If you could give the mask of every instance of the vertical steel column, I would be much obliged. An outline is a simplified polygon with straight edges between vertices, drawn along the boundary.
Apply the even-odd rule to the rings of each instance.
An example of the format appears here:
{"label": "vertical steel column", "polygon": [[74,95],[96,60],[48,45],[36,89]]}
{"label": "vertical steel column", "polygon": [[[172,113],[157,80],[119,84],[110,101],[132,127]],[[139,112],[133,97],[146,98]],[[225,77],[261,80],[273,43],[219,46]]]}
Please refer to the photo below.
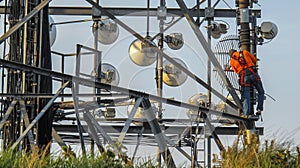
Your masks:
{"label": "vertical steel column", "polygon": [[[43,39],[43,30],[42,30],[44,18],[44,13],[42,9],[39,15],[40,15],[39,22],[40,20],[40,24],[39,39],[40,43],[39,44],[39,48],[38,53],[39,51],[37,58],[32,58],[38,61],[36,66],[40,68],[42,67],[42,59],[43,53],[42,49],[43,41],[42,43]],[[38,75],[37,78],[37,85],[38,83],[37,89],[37,93],[41,93],[41,75]],[[40,98],[37,98],[36,101],[37,107],[37,111],[39,108],[40,102]],[[33,54],[36,56],[37,53]],[[51,46],[50,47],[51,49]]]}
{"label": "vertical steel column", "polygon": [[240,32],[239,30],[240,37],[240,41],[241,49],[244,50],[250,51],[250,30],[249,25],[250,21],[249,8],[248,9],[249,5],[250,7],[249,0],[238,0],[239,13],[240,17]]}
{"label": "vertical steel column", "polygon": [[[257,18],[256,14],[252,13],[254,14],[251,14],[252,21],[251,28],[252,35],[251,40],[250,51],[256,58],[257,56],[257,35],[255,29],[256,31],[257,23]],[[252,106],[253,110],[253,115],[254,113],[254,106],[253,108],[254,103],[255,105],[256,99],[254,88],[252,88],[251,91],[251,101],[253,105]]]}
{"label": "vertical steel column", "polygon": [[[63,55],[65,54],[61,55],[61,71],[64,75],[65,72],[65,68],[64,70],[65,64],[65,55]],[[65,80],[63,79],[62,78],[61,85],[62,86],[64,84]],[[61,99],[62,103],[64,100],[64,96],[62,96]],[[63,89],[62,94],[64,94],[64,90]]]}
{"label": "vertical steel column", "polygon": [[[24,23],[23,38],[23,58],[22,60],[23,64],[27,64],[27,37],[28,33],[27,31],[28,29],[27,22]],[[26,72],[23,72],[22,75],[22,91],[23,95],[27,90],[26,89]],[[25,0],[25,4],[24,15],[26,16],[28,13],[28,0]]]}
{"label": "vertical steel column", "polygon": [[[208,65],[207,70],[207,83],[209,86],[210,88],[211,86],[211,61],[209,57],[208,56],[207,67]],[[208,31],[207,30],[208,43],[208,47],[211,48],[211,29],[207,29]],[[210,105],[211,103],[211,92],[212,91],[208,90],[208,99]],[[207,24],[208,28],[210,26],[212,22],[211,23],[211,18],[208,18]],[[211,8],[211,0],[208,0],[208,8]]]}
{"label": "vertical steel column", "polygon": [[[72,82],[72,94],[75,110],[76,118],[77,122],[77,126],[80,138],[81,146],[83,154],[84,156],[86,153],[84,142],[83,135],[83,131],[80,120],[79,115],[78,107],[78,103],[79,103],[77,95],[79,92],[79,84],[76,80],[73,84]],[[79,77],[80,75],[80,71],[81,55],[81,47],[78,43],[76,46],[76,62],[75,73],[76,77]]]}
{"label": "vertical steel column", "polygon": [[[157,56],[156,73],[157,89],[157,93],[160,98],[162,95],[163,84],[162,80],[163,70],[162,63],[163,65],[163,59],[162,55],[158,53]],[[164,21],[163,17],[159,17],[159,22],[160,38],[158,42],[158,48],[161,50],[163,50],[163,40],[164,36],[163,31],[164,31],[163,29]],[[159,102],[158,107],[158,118],[159,120],[162,119],[162,104],[163,103]],[[160,3],[160,8],[166,7],[165,6],[165,0],[161,0]]]}
{"label": "vertical steel column", "polygon": [[[97,76],[96,75],[95,80],[99,80],[100,82],[101,78],[101,55],[99,56],[98,52],[95,52],[94,57],[94,71],[96,72]],[[97,50],[98,50],[98,35],[99,23],[98,19],[95,19],[93,24],[94,34],[94,49]],[[101,93],[101,89],[96,89],[95,91],[95,88],[93,89],[94,93],[100,94]],[[99,97],[97,97],[97,102],[100,103],[101,98]],[[96,2],[99,6],[99,0],[96,0]]]}
{"label": "vertical steel column", "polygon": [[[162,97],[163,81],[162,83],[163,73],[163,58],[161,54],[159,52],[157,55],[156,74],[157,93],[159,97]],[[164,33],[164,26],[163,28],[164,23],[164,19],[162,16],[158,16],[159,22],[159,24],[160,38],[158,42],[158,46],[159,50],[163,50],[163,40],[164,36],[163,31]],[[162,102],[159,102],[158,105],[158,120],[160,121],[162,118]],[[158,166],[161,166],[161,159],[160,150],[158,147],[157,160]],[[159,7],[162,11],[165,6],[165,0],[160,0],[160,5]]]}
{"label": "vertical steel column", "polygon": [[[209,168],[211,167],[211,152],[211,146],[209,135],[207,138],[208,143],[206,144],[205,145],[206,135],[206,123],[204,123],[204,166],[206,166]],[[207,67],[207,83],[211,88],[211,61],[209,57],[208,56]],[[208,40],[207,38],[208,43],[208,47],[211,48],[211,30],[213,29],[207,29],[207,34]],[[211,92],[212,91],[208,90],[208,99],[209,107],[211,107]],[[214,18],[209,18],[208,17],[207,26],[209,26],[213,23],[212,22],[211,20]],[[208,0],[207,5],[208,9],[211,9],[211,0]],[[210,117],[209,115],[208,113],[208,117]],[[207,165],[206,164],[207,162]]]}
{"label": "vertical steel column", "polygon": [[206,168],[211,168],[211,136],[208,136],[207,139],[207,159],[208,161],[206,166],[208,167]]}
{"label": "vertical steel column", "polygon": [[[240,28],[239,32],[240,36],[240,40],[241,50],[246,50],[250,52],[250,29],[250,25],[249,27],[250,21],[250,15],[249,11],[250,1],[248,0],[239,0],[235,2],[238,2],[239,14]],[[253,87],[251,87],[250,90],[250,110],[250,114],[254,114],[254,106],[253,102],[254,94]],[[254,129],[255,127],[255,123],[252,121],[251,121],[246,124],[247,129]]]}
{"label": "vertical steel column", "polygon": [[[98,53],[95,53],[94,56],[94,71],[97,76],[95,76],[95,80],[98,81],[98,80],[101,81],[101,62],[100,60],[100,65],[98,62]],[[96,19],[95,19],[93,24],[94,34],[94,49],[97,50],[98,50],[98,37],[99,21]],[[94,143],[95,143],[93,139],[91,141],[91,155],[94,155]],[[101,93],[101,89],[96,89],[94,86],[93,90],[93,94]],[[94,97],[93,99],[94,103],[96,100],[100,105],[101,98],[102,97]],[[96,2],[99,6],[99,0],[96,0]],[[101,58],[99,59],[101,60]]]}

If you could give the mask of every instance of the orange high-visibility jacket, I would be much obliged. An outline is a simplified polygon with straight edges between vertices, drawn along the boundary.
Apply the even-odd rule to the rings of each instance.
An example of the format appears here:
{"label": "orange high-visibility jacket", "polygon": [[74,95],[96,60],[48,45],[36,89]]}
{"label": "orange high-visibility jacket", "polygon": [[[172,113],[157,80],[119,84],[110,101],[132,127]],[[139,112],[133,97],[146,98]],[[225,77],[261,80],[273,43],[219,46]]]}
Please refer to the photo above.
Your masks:
{"label": "orange high-visibility jacket", "polygon": [[251,53],[246,50],[241,51],[243,52],[243,56],[247,64],[247,66],[245,67],[241,66],[239,62],[238,61],[238,60],[240,56],[240,52],[237,52],[239,51],[233,53],[231,58],[230,60],[230,64],[234,72],[238,74],[245,68],[248,68],[256,65],[257,58],[251,54]]}

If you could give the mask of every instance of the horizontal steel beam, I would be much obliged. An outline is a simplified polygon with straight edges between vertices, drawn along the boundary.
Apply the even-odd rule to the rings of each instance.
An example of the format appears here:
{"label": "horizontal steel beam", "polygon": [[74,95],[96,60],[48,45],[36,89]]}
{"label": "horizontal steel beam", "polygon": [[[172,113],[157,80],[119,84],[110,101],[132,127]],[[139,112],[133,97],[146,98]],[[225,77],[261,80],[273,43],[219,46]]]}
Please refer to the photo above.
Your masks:
{"label": "horizontal steel beam", "polygon": [[[238,135],[240,131],[238,127],[215,127],[215,132],[219,135]],[[164,125],[164,134],[168,135],[169,134],[178,134],[182,133],[187,126],[188,125]],[[77,131],[77,126],[75,125],[55,124],[53,126],[57,132],[74,133],[78,132]],[[110,123],[112,124],[101,124],[101,126],[108,134],[113,133],[113,134],[117,133],[117,134],[121,132],[124,126],[122,125],[116,124]],[[142,128],[142,126],[130,126],[127,132],[127,134],[138,134]],[[144,126],[144,129],[143,134],[153,134],[153,133],[150,128],[151,127]],[[259,135],[263,135],[264,133],[264,128],[262,127],[258,127],[256,128],[257,130]],[[195,134],[197,127],[193,125],[192,130],[192,134]],[[203,131],[204,127],[200,125],[198,132],[199,132]],[[83,125],[83,127],[88,127],[85,125]]]}
{"label": "horizontal steel beam", "polygon": [[[70,7],[64,6],[66,7],[49,7],[49,14],[52,15],[75,15],[90,16],[92,13],[92,8],[90,7]],[[147,8],[103,8],[111,13],[116,16],[147,16]],[[214,12],[214,16],[217,17],[236,17],[236,10],[234,9],[215,9]],[[184,14],[183,13],[180,8],[167,8],[168,16],[181,16]],[[190,15],[193,17],[197,17],[199,14],[200,18],[205,16],[205,9],[200,9],[199,13],[196,9],[191,10],[190,8]],[[149,11],[149,15],[152,16],[157,16],[157,8],[150,8]],[[258,18],[261,18],[261,10],[252,10]],[[5,6],[0,6],[0,14],[4,14],[5,12]],[[9,12],[9,9],[6,11]]]}
{"label": "horizontal steel beam", "polygon": [[69,81],[78,82],[79,84],[91,87],[106,89],[111,91],[120,92],[124,94],[128,94],[129,96],[138,97],[148,98],[152,100],[164,103],[171,105],[188,109],[193,110],[200,111],[204,113],[220,116],[225,117],[223,118],[233,119],[237,121],[243,121],[241,122],[250,121],[254,119],[246,118],[234,115],[213,110],[206,107],[201,106],[197,106],[183,102],[171,99],[161,97],[143,92],[138,91],[121,87],[111,85],[94,81],[83,78],[78,77],[53,71],[46,69],[39,68],[15,62],[9,61],[2,59],[0,59],[0,64],[4,67],[22,70],[25,71],[29,71],[38,74],[50,77],[53,79],[58,78],[66,80],[64,81]]}
{"label": "horizontal steel beam", "polygon": [[[38,94],[30,93],[20,94],[4,93],[0,93],[0,97],[13,97],[30,98],[52,98],[55,94],[40,93]],[[113,97],[128,96],[127,94],[117,93],[110,93],[104,94],[106,93],[101,94],[95,93],[88,93],[84,94],[77,94],[78,97]],[[72,97],[72,94],[61,94],[57,97]]]}

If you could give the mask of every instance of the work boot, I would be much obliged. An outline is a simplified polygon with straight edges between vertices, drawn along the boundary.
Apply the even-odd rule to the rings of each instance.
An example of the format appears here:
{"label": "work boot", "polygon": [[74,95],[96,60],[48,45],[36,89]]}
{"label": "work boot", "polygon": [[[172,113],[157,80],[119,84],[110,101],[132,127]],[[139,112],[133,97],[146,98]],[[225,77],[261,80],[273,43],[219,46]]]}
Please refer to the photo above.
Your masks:
{"label": "work boot", "polygon": [[256,113],[256,115],[260,116],[262,113],[261,109],[260,111],[259,109]]}

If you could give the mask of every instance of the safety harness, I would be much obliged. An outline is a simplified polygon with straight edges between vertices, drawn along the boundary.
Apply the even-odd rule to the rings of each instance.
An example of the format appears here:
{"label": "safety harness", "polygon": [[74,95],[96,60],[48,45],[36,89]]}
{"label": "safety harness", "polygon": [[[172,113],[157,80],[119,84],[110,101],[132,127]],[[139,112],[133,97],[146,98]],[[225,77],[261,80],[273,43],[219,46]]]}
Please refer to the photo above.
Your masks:
{"label": "safety harness", "polygon": [[[241,86],[250,86],[255,83],[259,80],[260,80],[260,78],[255,72],[253,68],[254,67],[249,67],[247,64],[246,60],[245,59],[242,51],[239,52],[239,57],[238,59],[234,57],[231,57],[234,59],[238,61],[240,65],[243,69],[239,74],[240,77],[239,82]],[[255,78],[254,82],[252,83],[245,83],[244,79],[245,75],[247,75],[249,75],[249,73],[247,72],[247,74],[246,74],[246,70],[247,71],[250,71],[250,72]]]}

